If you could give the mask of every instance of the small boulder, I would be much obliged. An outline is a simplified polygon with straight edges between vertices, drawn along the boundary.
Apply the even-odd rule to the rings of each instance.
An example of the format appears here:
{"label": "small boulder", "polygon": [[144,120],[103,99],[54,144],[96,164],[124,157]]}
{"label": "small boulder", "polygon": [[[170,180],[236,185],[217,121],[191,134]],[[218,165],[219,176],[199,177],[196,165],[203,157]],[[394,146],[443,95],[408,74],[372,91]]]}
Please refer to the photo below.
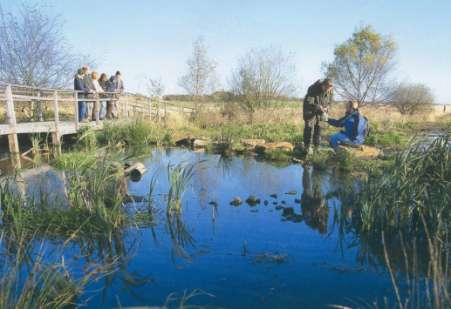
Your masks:
{"label": "small boulder", "polygon": [[349,153],[353,156],[359,159],[370,160],[370,159],[374,159],[382,155],[382,150],[378,148],[364,145],[358,146],[349,146],[342,145],[338,146],[337,151],[345,151]]}
{"label": "small boulder", "polygon": [[264,203],[265,207],[266,206],[269,204],[268,200],[265,200]]}
{"label": "small boulder", "polygon": [[255,197],[255,196],[250,195],[252,196],[250,196],[246,199],[246,203],[250,206],[254,206],[258,204],[260,204],[260,199]]}
{"label": "small boulder", "polygon": [[295,203],[300,204],[301,202],[301,200],[296,198],[294,201]]}
{"label": "small boulder", "polygon": [[257,146],[260,146],[265,144],[265,140],[263,139],[241,139],[240,142],[246,149],[253,149]]}
{"label": "small boulder", "polygon": [[193,142],[193,147],[196,148],[204,148],[208,146],[209,142],[206,140],[198,139],[194,139]]}
{"label": "small boulder", "polygon": [[272,143],[267,143],[264,145],[265,149],[265,151],[281,150],[282,151],[288,152],[292,152],[294,148],[294,147],[291,143],[287,142],[274,142]]}
{"label": "small boulder", "polygon": [[192,147],[194,139],[189,136],[187,137],[186,137],[179,139],[175,142],[176,146],[181,147]]}
{"label": "small boulder", "polygon": [[277,199],[277,194],[272,194],[269,196],[275,199]]}
{"label": "small boulder", "polygon": [[235,206],[240,206],[242,203],[242,201],[240,197],[235,197],[230,203],[230,205]]}

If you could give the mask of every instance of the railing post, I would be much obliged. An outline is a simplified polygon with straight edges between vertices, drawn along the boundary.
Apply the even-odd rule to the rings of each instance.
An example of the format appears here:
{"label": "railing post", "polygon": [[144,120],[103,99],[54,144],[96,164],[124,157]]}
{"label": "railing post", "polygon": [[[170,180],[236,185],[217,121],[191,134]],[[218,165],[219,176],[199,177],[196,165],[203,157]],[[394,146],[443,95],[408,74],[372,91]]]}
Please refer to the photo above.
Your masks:
{"label": "railing post", "polygon": [[129,114],[128,115],[129,111],[128,100],[128,96],[129,95],[125,94],[125,118],[128,118]]}
{"label": "railing post", "polygon": [[152,120],[152,101],[150,97],[147,98],[148,103],[149,119],[150,120]]}
{"label": "railing post", "polygon": [[94,104],[95,104],[95,116],[96,126],[99,126],[100,124],[100,102],[99,95],[100,94],[96,93],[96,100]]}
{"label": "railing post", "polygon": [[61,140],[60,142],[61,136],[60,132],[59,117],[59,110],[58,97],[58,93],[55,89],[54,94],[54,110],[55,128],[55,132],[52,133],[52,142],[54,149],[54,154],[56,155],[60,155],[61,153]]}
{"label": "railing post", "polygon": [[74,91],[74,102],[75,118],[74,116],[75,124],[75,130],[78,131],[79,129],[79,114],[78,97],[78,92],[76,91]]}
{"label": "railing post", "polygon": [[6,106],[7,120],[10,127],[10,134],[8,134],[8,139],[9,149],[13,163],[16,168],[21,168],[20,153],[18,138],[16,128],[17,130],[17,124],[14,106],[12,91],[11,85],[7,85],[6,90],[5,88]]}

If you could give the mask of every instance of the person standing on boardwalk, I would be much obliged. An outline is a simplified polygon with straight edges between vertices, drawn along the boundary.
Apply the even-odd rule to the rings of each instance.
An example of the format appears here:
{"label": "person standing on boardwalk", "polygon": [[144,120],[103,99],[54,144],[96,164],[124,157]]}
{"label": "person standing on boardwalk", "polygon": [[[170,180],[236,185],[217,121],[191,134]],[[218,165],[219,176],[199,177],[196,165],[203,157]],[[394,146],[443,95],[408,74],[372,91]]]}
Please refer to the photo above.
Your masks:
{"label": "person standing on boardwalk", "polygon": [[[93,89],[96,94],[100,97],[101,95],[104,91],[102,87],[100,85],[98,79],[97,72],[93,71],[91,74],[91,81],[94,89]],[[92,120],[95,121],[96,121],[96,116],[98,109],[99,111],[99,119],[101,119],[101,106],[97,106],[97,102],[95,102],[92,111]],[[99,102],[101,105],[100,99]]]}
{"label": "person standing on boardwalk", "polygon": [[321,138],[321,121],[327,122],[327,115],[329,106],[332,102],[333,92],[333,84],[331,79],[326,78],[326,79],[317,81],[309,87],[303,103],[304,136],[304,148],[307,154],[311,154],[312,150],[311,146],[312,142],[315,149],[319,146]]}
{"label": "person standing on boardwalk", "polygon": [[[99,84],[103,91],[103,92],[107,92],[108,90],[108,78],[107,74],[103,73],[102,73],[98,81]],[[107,112],[107,101],[104,99],[100,101],[100,108],[99,117],[101,120],[105,119]],[[104,94],[100,96],[103,98],[105,98],[109,95]]]}
{"label": "person standing on boardwalk", "polygon": [[[78,92],[78,99],[82,99],[87,97],[86,96],[90,91],[88,87],[86,87],[86,85],[84,81],[84,70],[80,68],[74,78],[74,90]],[[82,101],[78,101],[78,117],[79,121],[84,121],[88,118],[88,113],[87,109],[86,102]]]}
{"label": "person standing on boardwalk", "polygon": [[[111,77],[108,83],[108,92],[113,92],[118,94],[122,94],[124,91],[124,84],[122,78],[121,72],[117,71],[115,75]],[[117,118],[117,109],[116,102],[114,101],[110,101],[108,102],[107,103],[107,116],[106,116],[108,119]]]}

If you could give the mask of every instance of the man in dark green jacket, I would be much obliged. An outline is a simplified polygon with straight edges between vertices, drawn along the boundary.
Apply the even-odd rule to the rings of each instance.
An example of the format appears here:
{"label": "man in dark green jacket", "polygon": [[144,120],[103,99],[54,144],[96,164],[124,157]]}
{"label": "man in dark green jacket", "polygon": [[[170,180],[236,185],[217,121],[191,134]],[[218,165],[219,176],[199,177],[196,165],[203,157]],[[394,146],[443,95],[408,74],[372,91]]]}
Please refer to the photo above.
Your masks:
{"label": "man in dark green jacket", "polygon": [[321,126],[320,121],[327,121],[327,114],[329,106],[332,102],[333,92],[333,86],[332,79],[327,79],[317,81],[309,87],[303,103],[303,117],[305,125],[304,130],[304,148],[308,155],[311,151],[312,138],[313,140],[313,144],[315,148],[319,146],[321,135]]}

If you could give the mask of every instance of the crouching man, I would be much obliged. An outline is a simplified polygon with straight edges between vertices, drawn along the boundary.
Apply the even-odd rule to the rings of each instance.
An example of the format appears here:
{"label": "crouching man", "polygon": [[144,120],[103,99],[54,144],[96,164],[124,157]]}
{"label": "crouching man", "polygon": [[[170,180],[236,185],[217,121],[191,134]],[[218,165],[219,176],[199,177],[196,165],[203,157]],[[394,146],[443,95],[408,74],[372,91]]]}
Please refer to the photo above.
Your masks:
{"label": "crouching man", "polygon": [[340,144],[347,145],[362,145],[368,132],[368,119],[359,113],[359,109],[358,102],[354,101],[349,101],[346,106],[346,113],[344,117],[338,120],[334,119],[328,119],[328,123],[333,126],[337,127],[341,127],[344,129],[342,131],[331,136],[330,141],[330,145],[335,151]]}

